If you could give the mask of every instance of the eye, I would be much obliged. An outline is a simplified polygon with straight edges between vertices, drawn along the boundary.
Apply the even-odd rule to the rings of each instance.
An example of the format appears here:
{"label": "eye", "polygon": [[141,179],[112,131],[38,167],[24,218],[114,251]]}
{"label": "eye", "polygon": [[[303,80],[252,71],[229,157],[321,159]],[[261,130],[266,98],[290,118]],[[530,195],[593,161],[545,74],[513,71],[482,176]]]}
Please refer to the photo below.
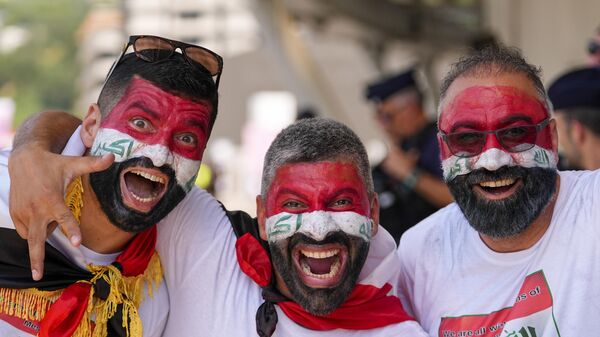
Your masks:
{"label": "eye", "polygon": [[461,132],[463,133],[459,133],[451,134],[451,137],[454,142],[458,144],[464,145],[468,145],[479,142],[483,137],[482,133],[478,132]]}
{"label": "eye", "polygon": [[140,117],[135,117],[130,120],[130,124],[137,130],[139,131],[146,132],[150,131],[153,129],[151,124],[147,119]]}
{"label": "eye", "polygon": [[179,134],[175,136],[176,141],[184,146],[188,146],[193,147],[197,146],[197,138],[194,134],[190,133],[186,133],[182,134]]}
{"label": "eye", "polygon": [[288,200],[283,203],[283,207],[285,208],[292,209],[298,209],[303,208],[305,207],[304,203],[300,202],[296,200]]}
{"label": "eye", "polygon": [[331,203],[331,207],[343,207],[352,205],[352,201],[350,199],[344,198],[342,199],[338,199]]}

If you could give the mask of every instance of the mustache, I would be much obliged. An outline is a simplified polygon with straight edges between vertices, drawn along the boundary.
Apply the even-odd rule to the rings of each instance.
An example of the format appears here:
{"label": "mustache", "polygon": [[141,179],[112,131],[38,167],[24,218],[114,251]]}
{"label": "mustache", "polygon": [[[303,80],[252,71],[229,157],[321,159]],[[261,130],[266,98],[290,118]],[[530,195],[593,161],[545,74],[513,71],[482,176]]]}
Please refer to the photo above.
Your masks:
{"label": "mustache", "polygon": [[340,243],[349,247],[350,243],[349,235],[340,230],[337,231],[328,233],[326,237],[322,240],[318,241],[302,233],[296,233],[290,237],[289,247],[293,247],[299,244],[318,245],[323,245],[333,243]]}
{"label": "mustache", "polygon": [[169,165],[164,165],[160,167],[156,167],[153,163],[151,159],[147,157],[138,157],[136,158],[132,158],[122,162],[118,163],[113,163],[113,165],[120,164],[120,169],[123,169],[134,166],[139,167],[157,169],[168,176],[171,180],[175,179],[175,170]]}
{"label": "mustache", "polygon": [[484,181],[497,180],[515,178],[521,178],[526,177],[528,172],[527,169],[519,166],[504,166],[493,172],[483,168],[474,170],[468,174],[464,176],[456,178],[461,178],[464,182],[470,185],[474,185],[480,183]]}

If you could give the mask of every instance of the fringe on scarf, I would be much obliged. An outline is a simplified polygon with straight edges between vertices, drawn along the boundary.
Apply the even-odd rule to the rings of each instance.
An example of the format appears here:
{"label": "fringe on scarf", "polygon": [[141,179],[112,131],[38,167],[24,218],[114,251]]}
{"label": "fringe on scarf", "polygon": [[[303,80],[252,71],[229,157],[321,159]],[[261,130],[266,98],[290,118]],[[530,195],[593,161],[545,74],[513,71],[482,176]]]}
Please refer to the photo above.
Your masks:
{"label": "fringe on scarf", "polygon": [[[89,281],[80,281],[93,284],[103,278],[110,286],[110,291],[106,300],[102,300],[94,296],[94,287],[90,292],[88,306],[77,329],[73,335],[75,337],[107,337],[107,321],[115,315],[118,304],[123,304],[122,317],[123,326],[129,337],[142,337],[143,332],[141,320],[137,309],[144,299],[144,286],[147,285],[149,297],[153,298],[153,292],[159,287],[162,280],[162,268],[159,255],[155,252],[143,274],[133,277],[123,277],[118,269],[112,265],[102,266],[88,265],[89,270],[96,275]],[[0,313],[27,320],[41,321],[49,308],[61,294],[63,290],[49,291],[44,291],[33,288],[23,289],[0,288]]]}

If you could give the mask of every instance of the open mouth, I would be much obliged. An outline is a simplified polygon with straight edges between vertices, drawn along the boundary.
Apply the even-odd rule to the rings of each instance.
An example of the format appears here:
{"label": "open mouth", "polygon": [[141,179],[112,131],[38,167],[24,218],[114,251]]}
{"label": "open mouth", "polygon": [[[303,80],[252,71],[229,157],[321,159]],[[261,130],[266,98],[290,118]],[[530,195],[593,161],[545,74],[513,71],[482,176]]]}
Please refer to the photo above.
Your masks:
{"label": "open mouth", "polygon": [[168,177],[159,170],[151,168],[139,167],[130,167],[122,171],[120,178],[120,184],[123,202],[126,206],[139,212],[146,213],[150,211],[161,199],[165,193],[167,188]]}
{"label": "open mouth", "polygon": [[298,274],[305,285],[314,288],[326,288],[334,286],[338,284],[346,268],[348,252],[345,246],[337,244],[317,245],[311,245],[299,244],[293,250],[293,258],[295,267]]}
{"label": "open mouth", "polygon": [[520,178],[501,178],[503,179],[483,181],[473,185],[474,186],[474,190],[484,197],[488,199],[496,200],[500,200],[506,198],[510,196],[518,190],[523,183]]}

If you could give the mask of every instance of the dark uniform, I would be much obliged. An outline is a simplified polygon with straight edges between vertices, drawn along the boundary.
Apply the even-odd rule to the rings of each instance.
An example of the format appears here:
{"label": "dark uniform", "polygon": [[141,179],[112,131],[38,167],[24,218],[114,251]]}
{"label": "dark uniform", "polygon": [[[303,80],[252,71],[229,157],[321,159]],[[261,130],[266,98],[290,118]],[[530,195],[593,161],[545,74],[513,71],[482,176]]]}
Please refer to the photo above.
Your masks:
{"label": "dark uniform", "polygon": [[[380,208],[380,223],[398,242],[402,233],[429,215],[439,209],[414,191],[411,186],[407,186],[386,173],[379,164],[372,171],[374,186],[379,198]],[[413,149],[419,152],[417,167],[420,171],[427,172],[438,177],[442,178],[442,172],[439,151],[436,134],[437,130],[435,123],[430,123],[417,135],[406,140],[401,146],[405,151]]]}
{"label": "dark uniform", "polygon": [[[403,232],[440,208],[433,205],[414,191],[415,177],[412,182],[408,181],[401,182],[393,178],[384,171],[380,163],[372,171],[375,190],[378,194],[380,206],[380,223],[394,238],[398,242]],[[442,173],[439,149],[437,141],[437,128],[435,123],[430,123],[414,136],[404,140],[400,145],[403,151],[416,151],[419,155],[416,167],[417,172],[426,172],[442,179]],[[418,89],[414,76],[414,68],[404,72],[381,80],[368,86],[366,92],[366,98],[376,102],[382,102],[397,93],[408,88]]]}

